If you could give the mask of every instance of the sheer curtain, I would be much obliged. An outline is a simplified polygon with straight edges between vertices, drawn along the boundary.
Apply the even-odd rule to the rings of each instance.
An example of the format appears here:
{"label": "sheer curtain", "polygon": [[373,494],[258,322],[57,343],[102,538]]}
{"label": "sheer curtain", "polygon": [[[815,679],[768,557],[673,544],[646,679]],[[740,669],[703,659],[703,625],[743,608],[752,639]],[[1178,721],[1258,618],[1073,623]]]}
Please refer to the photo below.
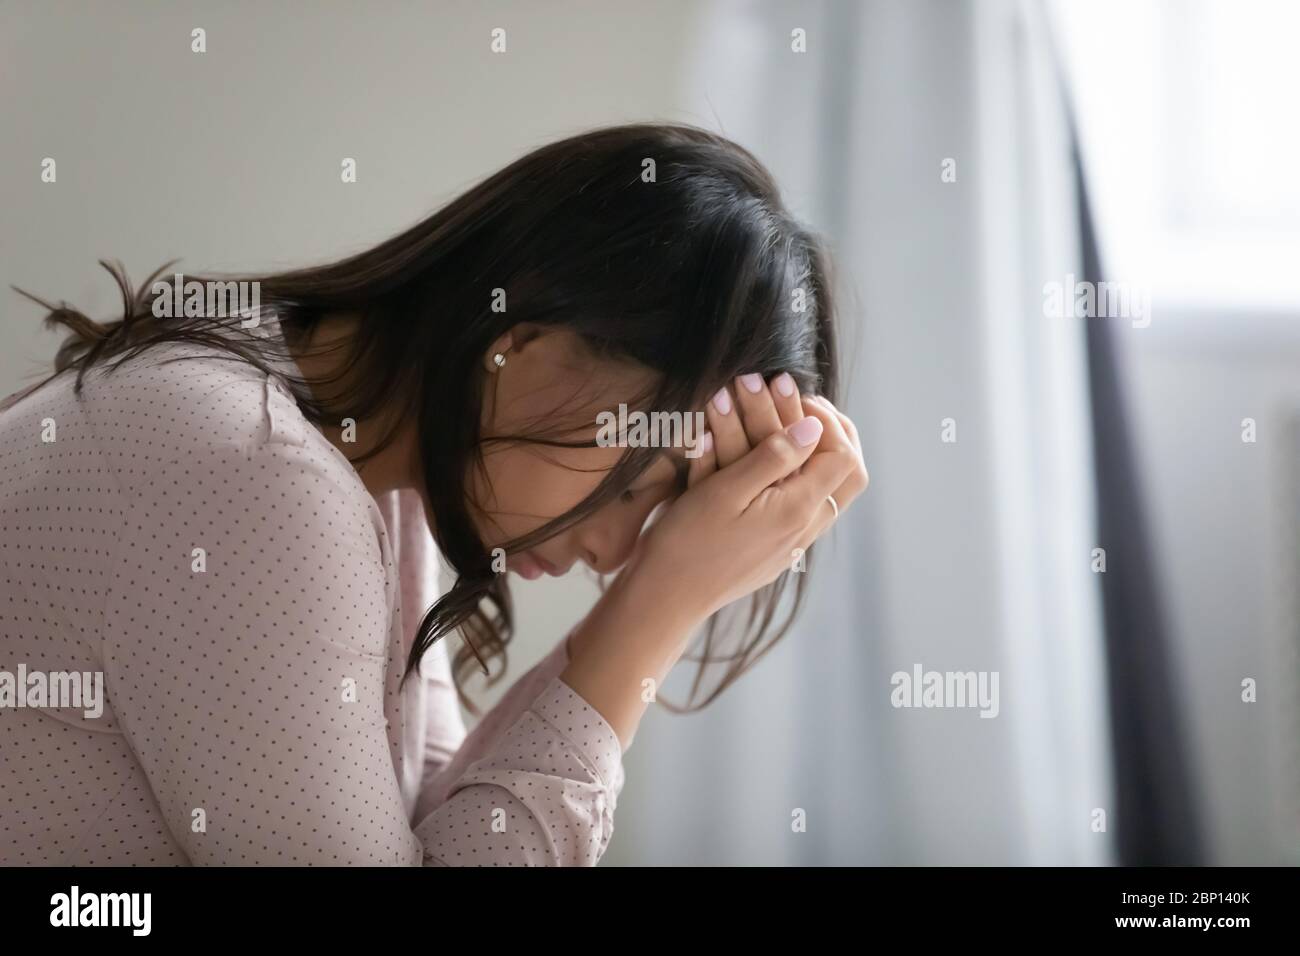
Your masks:
{"label": "sheer curtain", "polygon": [[[1083,322],[1096,320],[1045,317],[1043,285],[1080,272],[1069,140],[1037,8],[1011,0],[963,4],[900,2],[717,3],[701,8],[694,72],[683,81],[689,120],[716,128],[752,149],[774,172],[793,211],[828,236],[839,265],[847,410],[860,426],[873,485],[821,548],[808,607],[793,634],[703,714],[682,717],[652,710],[627,756],[628,781],[608,862],[768,864],[938,863],[1087,864],[1112,860],[1113,785],[1109,769],[1092,470]],[[891,674],[925,670],[999,673],[997,718],[983,720],[975,709],[897,709],[890,704]]]}

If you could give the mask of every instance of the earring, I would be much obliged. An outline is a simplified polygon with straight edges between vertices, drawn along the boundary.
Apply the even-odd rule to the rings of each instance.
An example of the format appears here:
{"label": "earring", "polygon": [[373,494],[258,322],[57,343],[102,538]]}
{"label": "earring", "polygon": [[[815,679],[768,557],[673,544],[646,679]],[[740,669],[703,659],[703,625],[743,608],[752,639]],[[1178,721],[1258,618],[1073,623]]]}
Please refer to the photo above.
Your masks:
{"label": "earring", "polygon": [[506,361],[506,356],[502,353],[495,353],[493,357],[493,361],[498,368],[503,367]]}

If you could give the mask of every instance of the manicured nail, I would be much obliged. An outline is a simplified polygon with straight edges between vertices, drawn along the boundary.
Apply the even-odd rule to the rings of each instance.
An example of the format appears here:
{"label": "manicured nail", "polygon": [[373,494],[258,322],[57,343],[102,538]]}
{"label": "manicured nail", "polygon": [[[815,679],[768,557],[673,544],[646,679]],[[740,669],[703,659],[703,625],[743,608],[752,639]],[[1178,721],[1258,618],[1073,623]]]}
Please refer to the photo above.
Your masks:
{"label": "manicured nail", "polygon": [[754,373],[751,373],[739,376],[739,380],[746,389],[748,391],[753,394],[757,394],[762,390],[764,382],[761,375]]}
{"label": "manicured nail", "polygon": [[713,437],[711,431],[705,431],[702,436],[700,443],[701,454],[708,454],[713,448]]}
{"label": "manicured nail", "polygon": [[774,383],[778,393],[784,397],[791,397],[795,392],[796,388],[796,384],[791,376],[787,373],[783,372],[775,379]]}
{"label": "manicured nail", "polygon": [[822,433],[823,427],[821,421],[814,416],[807,416],[789,427],[789,434],[799,446],[805,447],[817,441]]}
{"label": "manicured nail", "polygon": [[712,400],[714,406],[718,413],[722,415],[726,415],[730,413],[732,406],[731,398],[727,389],[723,386],[715,395]]}

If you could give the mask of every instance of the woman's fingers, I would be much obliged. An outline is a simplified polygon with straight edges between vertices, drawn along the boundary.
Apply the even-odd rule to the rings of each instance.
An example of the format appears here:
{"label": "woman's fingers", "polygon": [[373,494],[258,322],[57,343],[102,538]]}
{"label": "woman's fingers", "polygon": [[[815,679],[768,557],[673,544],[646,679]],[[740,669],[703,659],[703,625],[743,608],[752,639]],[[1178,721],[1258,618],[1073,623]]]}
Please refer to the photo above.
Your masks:
{"label": "woman's fingers", "polygon": [[814,510],[811,521],[800,535],[796,546],[806,550],[811,547],[813,543],[835,523],[839,516],[826,500],[822,499],[820,503]]}
{"label": "woman's fingers", "polygon": [[708,403],[706,409],[706,417],[714,439],[714,448],[718,468],[724,468],[740,459],[751,449],[733,395],[725,385],[714,396]]}
{"label": "woman's fingers", "polygon": [[834,447],[847,450],[855,450],[852,442],[847,434],[834,409],[819,396],[803,396],[803,413],[817,417],[823,424],[825,433],[818,447],[818,451],[828,450]]}
{"label": "woman's fingers", "polygon": [[801,400],[796,383],[790,373],[784,372],[774,378],[770,384],[771,396],[778,414],[782,427],[788,427],[804,416]]}
{"label": "woman's fingers", "polygon": [[734,390],[749,447],[755,447],[770,435],[782,429],[782,424],[771,391],[761,375],[756,373],[739,376],[735,381]]}
{"label": "woman's fingers", "polygon": [[783,427],[789,427],[805,415],[797,384],[792,376],[787,372],[782,372],[773,379],[769,386],[772,399]]}
{"label": "woman's fingers", "polygon": [[721,473],[720,480],[725,477],[728,488],[725,495],[740,506],[742,512],[775,484],[795,472],[813,456],[824,427],[820,418],[809,416],[789,427],[771,435],[733,467]]}
{"label": "woman's fingers", "polygon": [[699,482],[717,469],[717,461],[712,432],[706,430],[700,438],[698,449],[700,453],[697,457],[690,458],[687,479],[687,489],[693,487]]}
{"label": "woman's fingers", "polygon": [[816,396],[817,400],[835,416],[843,429],[858,460],[853,473],[843,486],[834,493],[839,504],[850,501],[865,491],[869,483],[869,475],[863,460],[863,452],[857,429],[851,419],[840,411],[824,396]]}
{"label": "woman's fingers", "polygon": [[837,417],[855,448],[861,453],[862,447],[858,431],[855,425],[849,417],[839,410],[824,396],[815,396],[815,399],[823,404],[833,412]]}
{"label": "woman's fingers", "polygon": [[[805,408],[794,379],[787,373],[781,373],[768,384],[757,374],[739,376],[732,384],[719,390],[707,404],[705,411],[713,443],[711,453],[693,461],[688,476],[688,487],[713,471],[735,464],[772,435],[787,429],[809,415],[826,419],[824,425],[836,422],[833,412],[817,407],[817,413]],[[797,467],[781,477],[786,477],[798,471]],[[834,426],[843,436],[843,425]]]}
{"label": "woman's fingers", "polygon": [[[869,480],[859,444],[855,441],[856,431],[851,422],[823,397],[804,397],[805,409],[823,423],[825,434],[818,446],[818,453],[832,452],[841,457],[847,468],[839,483],[825,493],[834,497],[841,513],[866,489]],[[832,519],[836,512],[826,503],[826,511]],[[816,460],[816,456],[804,469],[806,473]]]}
{"label": "woman's fingers", "polygon": [[[800,473],[784,482],[781,486],[769,489],[765,494],[775,499],[774,507],[790,509],[797,516],[793,522],[803,530],[820,524],[824,527],[835,514],[826,498],[844,485],[854,468],[857,459],[850,449],[842,447],[825,450],[820,447],[805,463]],[[846,506],[836,498],[840,511]]]}
{"label": "woman's fingers", "polygon": [[[805,426],[806,419],[794,428],[817,434],[815,452],[804,461],[796,474],[790,469],[787,479],[776,486],[766,488],[756,495],[753,504],[763,512],[784,514],[804,538],[809,530],[823,530],[835,512],[825,498],[839,490],[848,501],[855,496],[849,493],[849,479],[861,460],[833,410],[805,395],[802,405],[817,426]],[[845,502],[836,495],[836,500],[842,511]]]}

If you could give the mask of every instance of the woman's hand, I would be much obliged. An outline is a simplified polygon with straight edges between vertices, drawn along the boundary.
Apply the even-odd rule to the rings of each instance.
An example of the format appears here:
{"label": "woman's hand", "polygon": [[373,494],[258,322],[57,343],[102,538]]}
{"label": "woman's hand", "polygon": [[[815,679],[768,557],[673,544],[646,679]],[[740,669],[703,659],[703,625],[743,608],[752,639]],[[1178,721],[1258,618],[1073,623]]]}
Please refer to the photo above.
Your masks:
{"label": "woman's hand", "polygon": [[737,378],[733,389],[721,389],[706,411],[711,436],[702,455],[691,462],[687,490],[644,535],[634,573],[658,579],[663,599],[682,603],[702,620],[722,607],[772,582],[792,564],[796,549],[806,549],[833,521],[836,513],[826,497],[833,494],[841,512],[867,487],[868,478],[857,433],[851,421],[821,397],[800,396],[789,375],[777,376],[770,385],[756,375]]}
{"label": "woman's hand", "polygon": [[841,511],[866,487],[868,480],[855,427],[823,399],[800,396],[788,376],[777,376],[770,388],[759,377],[741,376],[733,390],[722,390],[706,412],[711,430],[704,454],[691,462],[687,489],[643,535],[631,560],[568,639],[569,662],[560,677],[607,720],[626,750],[652,695],[646,695],[666,677],[699,625],[718,609],[775,580],[792,562],[795,548],[806,548],[833,520],[834,512],[826,497],[833,493]]}

